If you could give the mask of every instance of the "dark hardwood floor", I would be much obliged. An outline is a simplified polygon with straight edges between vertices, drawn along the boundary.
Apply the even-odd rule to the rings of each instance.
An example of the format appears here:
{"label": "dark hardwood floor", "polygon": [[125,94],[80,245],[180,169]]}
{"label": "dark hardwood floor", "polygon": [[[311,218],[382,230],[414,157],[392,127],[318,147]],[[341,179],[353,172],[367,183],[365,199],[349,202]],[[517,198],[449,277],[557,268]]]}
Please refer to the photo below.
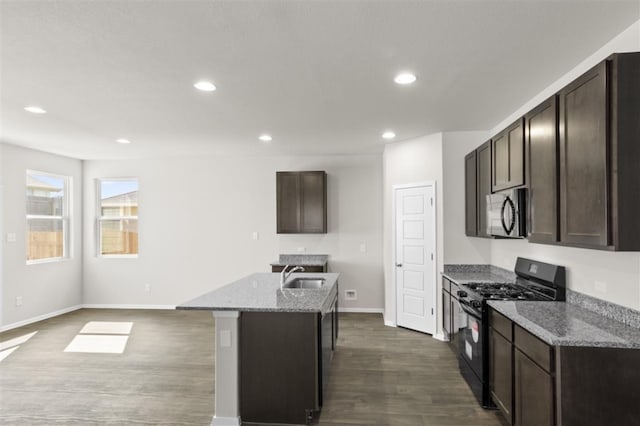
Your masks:
{"label": "dark hardwood floor", "polygon": [[[213,414],[214,321],[210,312],[138,310],[104,310],[84,309],[0,334],[0,343],[37,331],[33,337],[21,344],[0,363],[0,425],[209,425]],[[456,360],[447,345],[422,334],[403,329],[384,327],[381,314],[341,314],[340,334],[324,408],[319,420],[320,425],[502,425],[496,412],[486,411],[479,407],[457,370]],[[63,352],[88,321],[134,322],[124,353],[116,354]]]}

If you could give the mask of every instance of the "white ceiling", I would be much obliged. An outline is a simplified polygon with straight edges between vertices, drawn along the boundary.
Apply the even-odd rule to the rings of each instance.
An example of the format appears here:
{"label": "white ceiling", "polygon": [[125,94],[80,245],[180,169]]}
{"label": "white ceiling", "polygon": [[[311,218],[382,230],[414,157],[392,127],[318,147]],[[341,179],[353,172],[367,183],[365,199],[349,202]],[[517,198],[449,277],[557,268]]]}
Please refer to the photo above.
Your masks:
{"label": "white ceiling", "polygon": [[[215,153],[270,154],[380,153],[383,145],[380,134],[390,127],[400,140],[442,131],[488,129],[640,18],[640,1],[573,1],[288,1],[0,1],[1,117],[1,141],[84,159],[119,158]],[[414,70],[419,80],[411,87],[396,86],[391,79],[400,70]],[[219,89],[209,94],[197,91],[191,85],[198,79],[211,79]],[[36,115],[25,112],[22,107],[33,104],[44,107],[49,114]],[[263,131],[273,135],[273,142],[267,145],[256,140]],[[134,143],[122,146],[113,140],[126,137]]]}

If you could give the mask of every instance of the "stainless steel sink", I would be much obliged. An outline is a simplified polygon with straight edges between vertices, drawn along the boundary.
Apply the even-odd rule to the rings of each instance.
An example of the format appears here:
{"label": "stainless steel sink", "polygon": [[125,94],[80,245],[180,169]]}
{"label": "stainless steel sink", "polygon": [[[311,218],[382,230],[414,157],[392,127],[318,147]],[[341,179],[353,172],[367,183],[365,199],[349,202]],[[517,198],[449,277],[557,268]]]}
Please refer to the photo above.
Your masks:
{"label": "stainless steel sink", "polygon": [[322,287],[325,282],[325,278],[295,278],[288,282],[283,285],[284,288],[295,289],[317,289]]}

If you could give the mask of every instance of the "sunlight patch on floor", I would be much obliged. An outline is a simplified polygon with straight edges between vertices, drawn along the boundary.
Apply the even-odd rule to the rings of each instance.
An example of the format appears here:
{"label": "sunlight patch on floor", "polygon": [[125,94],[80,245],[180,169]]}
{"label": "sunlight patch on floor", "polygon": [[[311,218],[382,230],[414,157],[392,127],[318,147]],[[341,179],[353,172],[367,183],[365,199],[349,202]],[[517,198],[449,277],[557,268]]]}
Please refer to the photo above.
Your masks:
{"label": "sunlight patch on floor", "polygon": [[24,343],[27,341],[37,333],[37,331],[31,333],[1,342],[0,343],[0,351],[4,351],[5,349],[14,347]]}
{"label": "sunlight patch on floor", "polygon": [[131,331],[132,325],[133,327],[133,322],[115,322],[95,321],[91,321],[84,326],[80,332],[80,334],[119,334],[128,335]]}
{"label": "sunlight patch on floor", "polygon": [[14,347],[0,351],[0,362],[1,362],[18,348],[20,346],[16,346]]}
{"label": "sunlight patch on floor", "polygon": [[134,322],[89,321],[84,326],[63,352],[90,353],[98,353],[121,354],[124,352]]}
{"label": "sunlight patch on floor", "polygon": [[99,335],[77,335],[65,349],[64,352],[98,353],[122,354],[124,352],[129,336]]}
{"label": "sunlight patch on floor", "polygon": [[1,342],[0,343],[0,363],[5,359],[12,353],[22,344],[26,342],[39,331],[36,331],[31,333]]}

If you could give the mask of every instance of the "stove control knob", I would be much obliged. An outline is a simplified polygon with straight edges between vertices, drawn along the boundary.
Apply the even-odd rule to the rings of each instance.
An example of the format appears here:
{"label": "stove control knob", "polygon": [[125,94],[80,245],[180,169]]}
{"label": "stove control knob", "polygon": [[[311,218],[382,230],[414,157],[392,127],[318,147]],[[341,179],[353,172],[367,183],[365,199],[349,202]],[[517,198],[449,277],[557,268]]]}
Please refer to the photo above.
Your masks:
{"label": "stove control knob", "polygon": [[462,298],[463,297],[467,297],[467,292],[466,292],[462,290],[458,290],[457,292],[457,296]]}
{"label": "stove control knob", "polygon": [[479,309],[481,306],[481,302],[477,300],[472,300],[471,299],[470,304],[473,308],[475,308]]}

